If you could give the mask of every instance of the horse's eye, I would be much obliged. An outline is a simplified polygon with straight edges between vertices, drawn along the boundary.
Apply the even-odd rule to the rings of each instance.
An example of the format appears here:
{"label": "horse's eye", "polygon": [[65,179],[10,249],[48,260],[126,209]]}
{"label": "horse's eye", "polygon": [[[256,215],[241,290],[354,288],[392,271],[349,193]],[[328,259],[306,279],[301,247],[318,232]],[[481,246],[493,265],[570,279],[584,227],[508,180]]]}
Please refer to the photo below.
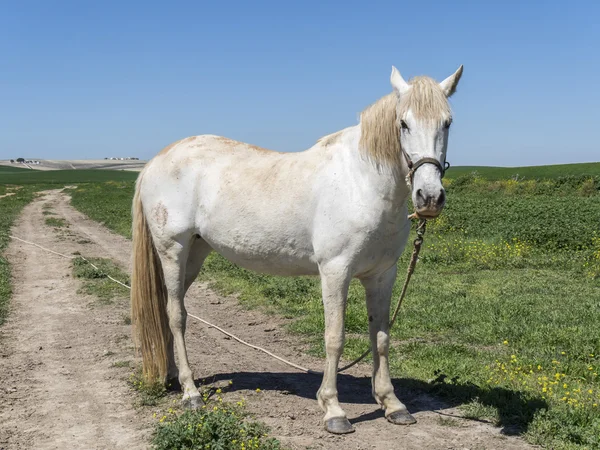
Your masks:
{"label": "horse's eye", "polygon": [[403,120],[401,120],[400,125],[401,123],[401,128],[405,130],[408,130],[409,128],[405,121]]}
{"label": "horse's eye", "polygon": [[445,129],[446,128],[449,128],[452,122],[452,118],[448,119],[444,124]]}

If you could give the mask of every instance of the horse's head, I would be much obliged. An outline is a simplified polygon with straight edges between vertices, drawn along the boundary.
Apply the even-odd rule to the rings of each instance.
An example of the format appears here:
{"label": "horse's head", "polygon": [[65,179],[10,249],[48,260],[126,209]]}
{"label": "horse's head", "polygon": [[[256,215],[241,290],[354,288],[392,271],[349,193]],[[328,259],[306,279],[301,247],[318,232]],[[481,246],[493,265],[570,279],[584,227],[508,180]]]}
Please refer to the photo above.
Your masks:
{"label": "horse's head", "polygon": [[462,65],[455,73],[439,83],[427,77],[418,77],[407,83],[402,77],[396,68],[392,66],[391,83],[398,98],[396,119],[399,132],[400,146],[408,168],[407,178],[411,186],[413,203],[416,211],[420,216],[428,218],[438,217],[445,205],[445,191],[441,181],[446,168],[446,154],[449,131],[452,120],[451,111],[447,100],[455,91],[463,70]]}

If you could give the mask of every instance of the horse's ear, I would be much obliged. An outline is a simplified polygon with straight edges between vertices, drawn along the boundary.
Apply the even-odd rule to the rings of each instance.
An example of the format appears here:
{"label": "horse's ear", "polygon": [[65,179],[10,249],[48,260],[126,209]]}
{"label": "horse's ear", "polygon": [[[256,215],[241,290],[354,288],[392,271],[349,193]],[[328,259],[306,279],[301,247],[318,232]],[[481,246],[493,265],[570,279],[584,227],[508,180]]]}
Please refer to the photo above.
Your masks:
{"label": "horse's ear", "polygon": [[393,88],[398,95],[404,94],[410,87],[410,86],[402,77],[399,71],[392,65],[392,70],[390,78],[390,81]]}
{"label": "horse's ear", "polygon": [[463,69],[463,65],[461,65],[455,73],[450,76],[440,83],[440,86],[445,93],[446,97],[450,97],[456,90],[459,81],[462,75]]}

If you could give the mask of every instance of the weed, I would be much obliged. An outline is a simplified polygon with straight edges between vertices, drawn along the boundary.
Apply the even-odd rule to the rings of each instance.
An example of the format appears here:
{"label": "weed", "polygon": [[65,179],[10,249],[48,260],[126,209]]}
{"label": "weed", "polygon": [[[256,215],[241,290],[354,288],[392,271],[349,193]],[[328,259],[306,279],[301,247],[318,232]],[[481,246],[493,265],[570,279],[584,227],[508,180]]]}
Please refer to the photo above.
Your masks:
{"label": "weed", "polygon": [[459,420],[449,417],[445,417],[441,415],[437,417],[437,422],[440,426],[453,427],[461,427],[463,426]]}
{"label": "weed", "polygon": [[87,294],[96,296],[99,300],[101,304],[110,304],[115,298],[120,297],[128,296],[128,290],[122,286],[109,279],[108,275],[126,284],[130,283],[129,282],[128,276],[121,270],[109,259],[95,258],[88,258],[98,269],[94,268],[89,262],[80,257],[73,259],[73,275],[83,280],[82,292]]}
{"label": "weed", "polygon": [[47,217],[45,220],[46,225],[51,226],[55,228],[60,228],[68,226],[67,222],[64,219],[60,218],[51,217]]}
{"label": "weed", "polygon": [[131,364],[131,361],[125,360],[121,361],[117,361],[112,364],[112,367],[117,368],[129,368]]}
{"label": "weed", "polygon": [[258,422],[251,420],[241,407],[221,402],[205,405],[200,409],[179,414],[172,410],[161,417],[153,438],[152,444],[156,450],[184,449],[210,449],[237,450],[241,449],[276,450],[281,449],[280,443],[276,440],[267,436],[268,430],[266,426]]}
{"label": "weed", "polygon": [[460,409],[463,414],[463,417],[468,419],[485,420],[497,425],[501,423],[498,413],[497,409],[492,406],[486,405],[481,402],[477,397],[468,403],[461,405]]}
{"label": "weed", "polygon": [[163,383],[157,381],[151,382],[146,381],[142,375],[141,369],[138,369],[130,375],[129,383],[132,388],[138,392],[139,396],[139,400],[138,404],[141,406],[155,406],[159,404],[161,400],[166,396],[167,391]]}

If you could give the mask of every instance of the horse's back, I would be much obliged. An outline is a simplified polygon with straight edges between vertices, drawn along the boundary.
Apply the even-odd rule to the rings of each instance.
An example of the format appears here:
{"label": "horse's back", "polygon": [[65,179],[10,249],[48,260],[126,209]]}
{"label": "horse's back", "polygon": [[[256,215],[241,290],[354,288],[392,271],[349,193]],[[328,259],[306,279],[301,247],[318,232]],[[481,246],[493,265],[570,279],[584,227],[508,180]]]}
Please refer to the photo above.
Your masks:
{"label": "horse's back", "polygon": [[252,145],[213,135],[204,135],[183,139],[163,149],[144,169],[142,198],[147,215],[161,217],[168,216],[165,227],[156,231],[175,235],[198,234],[221,254],[240,265],[262,271],[276,273],[284,266],[286,273],[316,273],[317,269],[312,243],[312,222],[319,198],[315,188],[324,159],[314,152],[283,153],[266,150]]}

